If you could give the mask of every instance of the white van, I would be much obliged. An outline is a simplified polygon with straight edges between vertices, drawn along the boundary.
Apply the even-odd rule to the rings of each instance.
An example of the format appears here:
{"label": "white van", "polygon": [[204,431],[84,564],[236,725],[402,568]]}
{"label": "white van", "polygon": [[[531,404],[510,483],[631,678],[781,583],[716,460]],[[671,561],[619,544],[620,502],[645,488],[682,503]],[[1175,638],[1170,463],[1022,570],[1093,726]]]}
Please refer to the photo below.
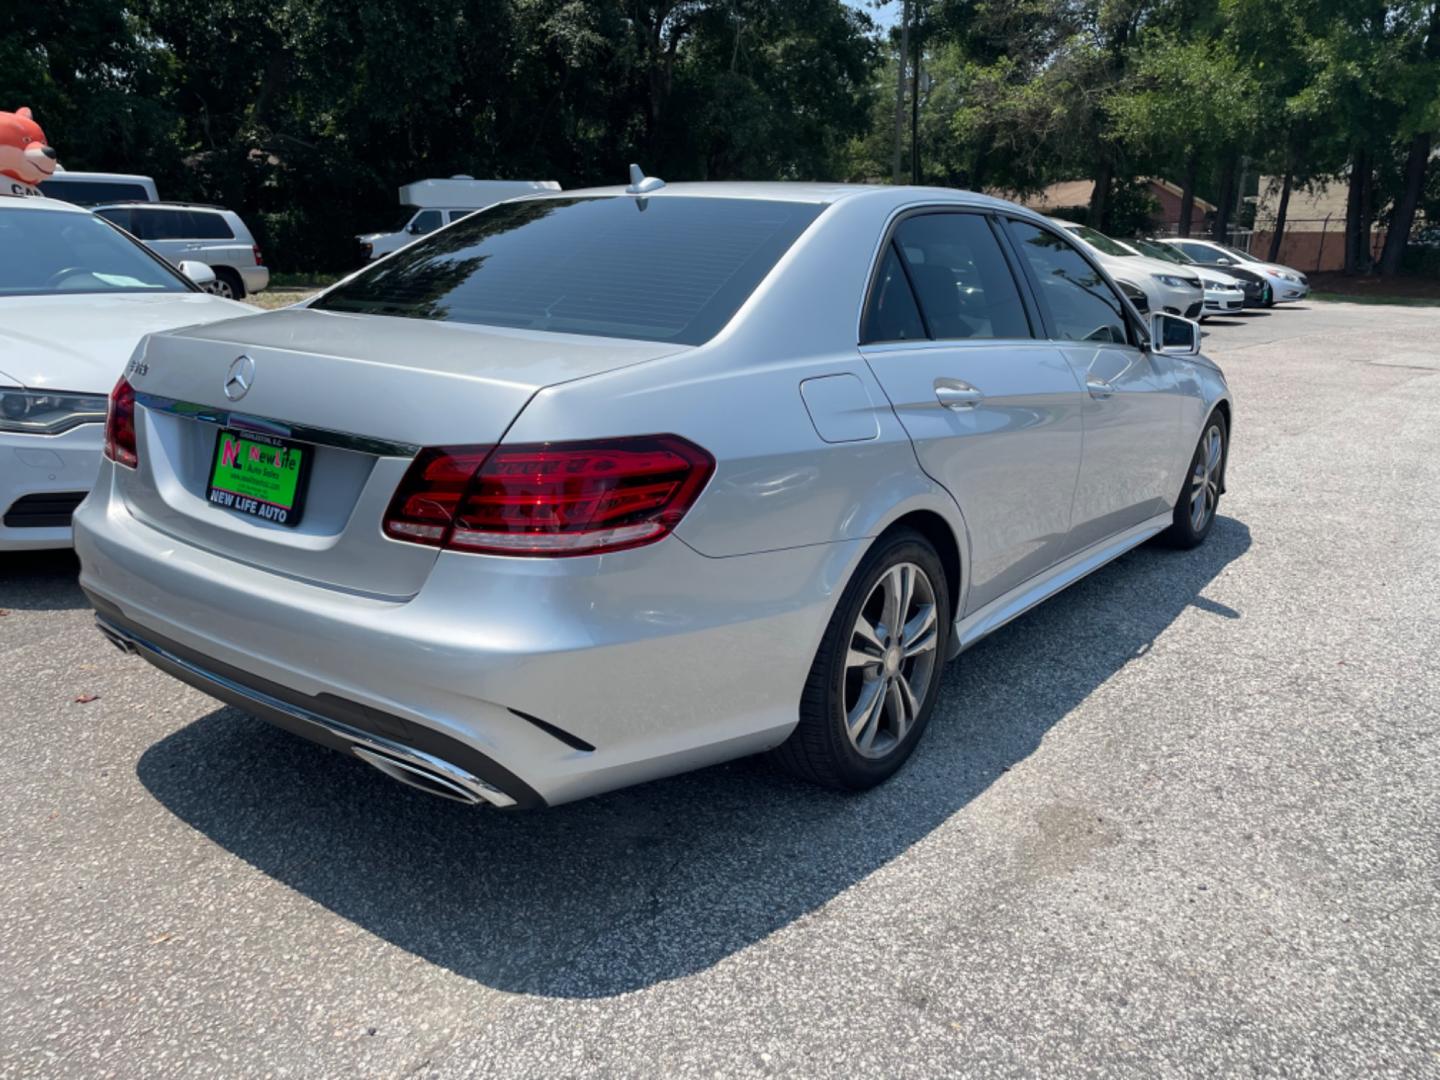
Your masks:
{"label": "white van", "polygon": [[366,234],[357,237],[366,261],[380,258],[420,237],[481,209],[512,198],[562,190],[555,181],[476,180],[468,176],[458,175],[447,179],[426,179],[402,186],[399,190],[399,203],[409,211],[398,231]]}
{"label": "white van", "polygon": [[60,170],[44,180],[38,187],[43,196],[86,207],[109,203],[130,202],[159,202],[155,180],[143,175]]}

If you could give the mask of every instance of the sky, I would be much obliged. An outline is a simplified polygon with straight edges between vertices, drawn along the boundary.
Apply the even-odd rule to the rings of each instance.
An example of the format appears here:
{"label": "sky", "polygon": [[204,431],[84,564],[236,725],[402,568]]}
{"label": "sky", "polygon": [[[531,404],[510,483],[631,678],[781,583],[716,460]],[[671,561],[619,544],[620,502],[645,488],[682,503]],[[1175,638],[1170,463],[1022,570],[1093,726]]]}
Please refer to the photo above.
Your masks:
{"label": "sky", "polygon": [[878,10],[872,7],[871,0],[844,0],[849,6],[859,8],[868,12],[873,20],[884,29],[898,24],[902,8],[902,0],[887,0]]}

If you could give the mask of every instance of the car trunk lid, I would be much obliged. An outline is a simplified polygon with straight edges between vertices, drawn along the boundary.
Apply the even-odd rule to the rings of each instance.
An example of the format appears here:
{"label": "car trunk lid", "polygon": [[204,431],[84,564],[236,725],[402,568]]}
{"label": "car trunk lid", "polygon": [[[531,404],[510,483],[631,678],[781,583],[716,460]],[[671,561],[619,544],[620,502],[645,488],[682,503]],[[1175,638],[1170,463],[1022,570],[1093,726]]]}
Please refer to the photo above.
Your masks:
{"label": "car trunk lid", "polygon": [[[120,489],[131,514],[180,541],[311,583],[387,597],[406,597],[418,592],[436,557],[437,550],[390,539],[381,533],[381,520],[404,471],[420,446],[495,444],[538,389],[680,351],[676,345],[292,309],[152,337],[128,374],[136,393],[140,464],[134,475],[120,470]],[[305,457],[304,498],[291,525],[244,514],[208,498],[222,429],[253,439],[260,445],[294,444]]]}

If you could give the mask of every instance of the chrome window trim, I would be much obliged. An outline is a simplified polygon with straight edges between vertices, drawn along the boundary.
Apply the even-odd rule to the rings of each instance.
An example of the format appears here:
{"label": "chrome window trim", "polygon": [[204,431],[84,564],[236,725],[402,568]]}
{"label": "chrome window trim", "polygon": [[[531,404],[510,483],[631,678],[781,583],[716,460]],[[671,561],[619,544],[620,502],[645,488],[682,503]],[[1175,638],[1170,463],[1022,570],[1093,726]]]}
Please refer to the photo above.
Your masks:
{"label": "chrome window trim", "polygon": [[149,410],[180,416],[238,430],[246,430],[307,443],[376,456],[413,458],[422,449],[419,445],[368,437],[258,416],[237,411],[186,402],[136,390],[136,403]]}

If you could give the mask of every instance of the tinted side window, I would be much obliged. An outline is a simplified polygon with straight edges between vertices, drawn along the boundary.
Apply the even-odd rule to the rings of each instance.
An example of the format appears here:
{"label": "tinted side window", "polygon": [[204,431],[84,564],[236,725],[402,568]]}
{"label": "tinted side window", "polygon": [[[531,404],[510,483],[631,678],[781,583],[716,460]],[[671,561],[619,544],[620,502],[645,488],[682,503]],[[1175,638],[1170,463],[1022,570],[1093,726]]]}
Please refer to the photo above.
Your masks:
{"label": "tinted side window", "polygon": [[1210,249],[1198,244],[1192,244],[1180,242],[1174,245],[1197,262],[1202,263],[1213,263],[1216,258],[1216,253]]}
{"label": "tinted side window", "polygon": [[123,229],[134,234],[135,232],[133,221],[134,212],[128,208],[105,208],[95,212]]}
{"label": "tinted side window", "polygon": [[146,189],[137,183],[73,180],[57,175],[45,180],[40,186],[43,195],[78,205],[91,206],[101,203],[138,200],[149,201],[149,195]]}
{"label": "tinted side window", "polygon": [[186,238],[201,239],[234,239],[234,233],[222,215],[218,213],[200,210],[184,211],[186,219]]}
{"label": "tinted side window", "polygon": [[895,240],[904,256],[931,336],[937,339],[990,338],[1027,338],[1032,335],[1019,290],[994,234],[984,216],[968,213],[933,213],[906,218],[896,229]]}
{"label": "tinted side window", "polygon": [[411,224],[410,229],[413,233],[426,234],[439,228],[442,223],[441,211],[437,210],[426,210],[417,215]]}
{"label": "tinted side window", "polygon": [[1109,341],[1126,344],[1130,341],[1122,302],[1096,269],[1067,241],[1056,234],[1026,222],[1010,220],[1009,229],[1036,282],[1037,298],[1049,316],[1057,337],[1066,340]]}
{"label": "tinted side window", "polygon": [[863,325],[863,341],[867,343],[920,340],[927,337],[914,295],[893,243],[887,245],[871,290]]}
{"label": "tinted side window", "polygon": [[184,211],[171,209],[136,209],[133,214],[139,231],[135,235],[146,240],[164,240],[189,238],[187,223],[188,214]]}

